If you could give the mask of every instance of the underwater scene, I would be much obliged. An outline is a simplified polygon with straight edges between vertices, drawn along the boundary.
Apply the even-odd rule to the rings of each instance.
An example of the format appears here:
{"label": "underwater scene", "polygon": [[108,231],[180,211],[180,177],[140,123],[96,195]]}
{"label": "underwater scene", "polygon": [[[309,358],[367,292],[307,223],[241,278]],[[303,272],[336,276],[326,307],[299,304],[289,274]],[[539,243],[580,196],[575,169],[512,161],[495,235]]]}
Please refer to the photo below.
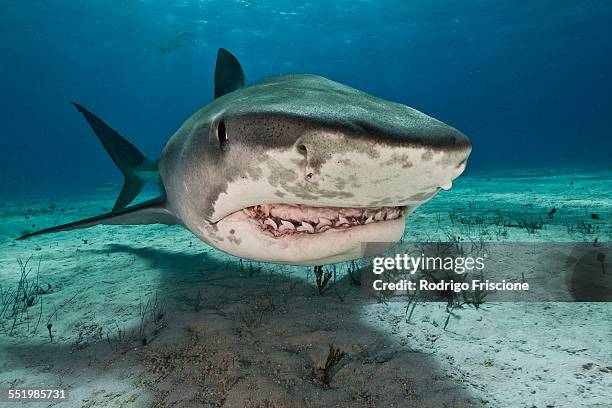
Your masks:
{"label": "underwater scene", "polygon": [[612,2],[604,0],[563,1],[471,0],[351,1],[211,0],[0,0],[0,406],[67,407],[538,407],[609,407],[612,399],[612,36]]}

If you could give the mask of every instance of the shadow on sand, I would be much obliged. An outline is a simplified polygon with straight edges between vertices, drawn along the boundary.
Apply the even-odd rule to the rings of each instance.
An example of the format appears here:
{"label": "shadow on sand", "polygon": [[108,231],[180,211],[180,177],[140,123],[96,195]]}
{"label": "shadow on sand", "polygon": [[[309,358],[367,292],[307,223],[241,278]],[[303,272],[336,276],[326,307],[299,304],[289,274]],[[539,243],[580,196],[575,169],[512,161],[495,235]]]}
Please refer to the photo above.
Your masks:
{"label": "shadow on sand", "polygon": [[[348,280],[339,281],[322,296],[311,283],[283,271],[284,267],[264,265],[262,269],[252,268],[220,253],[186,253],[113,244],[92,252],[93,261],[106,262],[108,251],[134,254],[143,270],[155,270],[161,279],[156,284],[158,293],[167,294],[164,322],[156,333],[148,333],[146,344],[137,336],[127,340],[122,332],[77,348],[72,344],[13,342],[2,351],[1,370],[15,372],[16,385],[33,384],[43,378],[47,384],[61,384],[73,390],[70,404],[77,406],[117,406],[124,405],[261,407],[398,406],[425,407],[475,407],[483,404],[470,394],[466,385],[451,378],[430,355],[411,351],[409,342],[403,345],[365,323],[363,308],[365,303],[358,288],[351,288]],[[330,343],[348,353],[331,371],[330,384],[318,384],[315,380],[317,370],[325,365]],[[108,273],[121,282],[120,277],[128,271],[119,265]],[[103,315],[111,311],[97,310],[93,315]]]}

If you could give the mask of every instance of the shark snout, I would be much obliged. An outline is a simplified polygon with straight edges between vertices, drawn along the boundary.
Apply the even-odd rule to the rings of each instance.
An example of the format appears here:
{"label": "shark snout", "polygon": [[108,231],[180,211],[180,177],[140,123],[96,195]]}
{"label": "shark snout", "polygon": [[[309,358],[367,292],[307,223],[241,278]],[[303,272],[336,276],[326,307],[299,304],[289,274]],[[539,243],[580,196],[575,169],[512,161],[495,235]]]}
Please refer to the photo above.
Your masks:
{"label": "shark snout", "polygon": [[420,159],[414,160],[414,164],[419,171],[429,176],[434,185],[442,189],[447,190],[451,188],[453,180],[460,176],[466,168],[468,158],[472,150],[472,146],[468,137],[456,129],[452,127],[439,122],[441,124],[429,128],[427,132],[417,133],[417,136],[411,135],[406,136],[404,143],[422,152]]}
{"label": "shark snout", "polygon": [[[406,152],[414,152],[408,156],[412,158],[411,164],[425,172],[436,170],[441,175],[442,179],[440,186],[444,188],[455,178],[463,172],[472,149],[471,143],[468,137],[458,130],[429,116],[424,115],[416,121],[416,126],[409,126],[402,132],[389,132],[384,135],[382,143],[388,145],[390,149]],[[420,158],[413,158],[415,152],[421,152]]]}
{"label": "shark snout", "polygon": [[462,172],[465,166],[472,149],[471,143],[468,137],[456,129],[450,126],[444,125],[430,133],[425,137],[421,139],[417,138],[416,143],[426,149],[436,152],[442,153],[446,160],[450,168],[461,168]]}
{"label": "shark snout", "polygon": [[441,124],[441,126],[437,126],[427,129],[411,132],[409,130],[404,138],[404,142],[418,145],[429,148],[449,151],[453,150],[466,151],[471,151],[471,144],[467,136],[453,127]]}
{"label": "shark snout", "polygon": [[341,129],[334,128],[311,131],[296,139],[293,148],[301,159],[298,173],[305,189],[309,194],[322,196],[318,200],[326,205],[345,206],[350,204],[354,206],[401,205],[414,208],[434,195],[440,189],[452,188],[452,182],[464,171],[472,148],[468,137],[456,129],[427,116],[428,122],[412,123],[408,126],[376,126],[370,123]]}
{"label": "shark snout", "polygon": [[393,126],[384,127],[369,123],[359,123],[341,130],[331,129],[321,129],[303,135],[295,141],[293,148],[303,158],[305,179],[315,181],[323,176],[327,168],[327,174],[336,172],[348,166],[357,175],[376,170],[378,174],[382,168],[397,167],[396,174],[399,178],[415,170],[426,172],[432,170],[444,174],[440,183],[445,184],[455,178],[463,171],[472,148],[470,141],[466,135],[454,128],[427,116],[423,115],[426,119],[416,122],[410,122],[410,126],[401,127]]}
{"label": "shark snout", "polygon": [[374,138],[382,145],[386,145],[391,148],[406,149],[421,149],[432,154],[441,153],[448,157],[449,161],[454,161],[457,165],[467,159],[471,151],[472,147],[469,138],[458,130],[437,120],[426,115],[422,114],[410,121],[403,127],[398,128],[390,126],[380,129],[374,129],[379,132],[373,132]]}

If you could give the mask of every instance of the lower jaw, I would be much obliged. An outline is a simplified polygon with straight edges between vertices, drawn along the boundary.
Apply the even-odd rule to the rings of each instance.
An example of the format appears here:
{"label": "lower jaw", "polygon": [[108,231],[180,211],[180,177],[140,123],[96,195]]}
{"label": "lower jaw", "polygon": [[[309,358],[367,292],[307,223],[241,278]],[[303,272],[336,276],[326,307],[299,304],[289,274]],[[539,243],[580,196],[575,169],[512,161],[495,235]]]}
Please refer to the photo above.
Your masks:
{"label": "lower jaw", "polygon": [[287,235],[276,237],[256,226],[246,215],[239,213],[218,224],[219,232],[225,239],[214,246],[223,251],[238,257],[262,262],[308,266],[347,261],[363,257],[365,249],[365,243],[372,242],[394,243],[400,240],[404,232],[405,216],[401,216],[397,219],[341,229],[334,229],[315,234],[304,233]]}

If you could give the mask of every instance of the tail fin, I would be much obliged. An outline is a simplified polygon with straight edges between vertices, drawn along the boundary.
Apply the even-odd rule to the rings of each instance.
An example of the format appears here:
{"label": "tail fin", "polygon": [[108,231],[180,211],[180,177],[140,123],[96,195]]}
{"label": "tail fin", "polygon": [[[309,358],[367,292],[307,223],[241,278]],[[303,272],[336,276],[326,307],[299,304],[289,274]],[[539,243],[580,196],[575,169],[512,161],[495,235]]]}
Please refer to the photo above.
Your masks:
{"label": "tail fin", "polygon": [[124,209],[118,210],[81,220],[44,229],[23,235],[16,239],[21,240],[39,235],[82,228],[88,228],[97,225],[126,225],[153,224],[157,223],[171,225],[179,223],[175,217],[165,208],[165,197],[162,196]]}
{"label": "tail fin", "polygon": [[147,179],[151,179],[159,181],[159,175],[156,163],[149,160],[132,144],[98,117],[79,104],[72,102],[79,112],[81,112],[88,123],[93,130],[113,161],[124,175],[124,185],[117,199],[112,211],[115,212],[125,207],[133,201],[142,189]]}
{"label": "tail fin", "polygon": [[154,43],[151,43],[160,53],[162,56],[168,53],[168,48],[167,48],[163,46],[158,45]]}

